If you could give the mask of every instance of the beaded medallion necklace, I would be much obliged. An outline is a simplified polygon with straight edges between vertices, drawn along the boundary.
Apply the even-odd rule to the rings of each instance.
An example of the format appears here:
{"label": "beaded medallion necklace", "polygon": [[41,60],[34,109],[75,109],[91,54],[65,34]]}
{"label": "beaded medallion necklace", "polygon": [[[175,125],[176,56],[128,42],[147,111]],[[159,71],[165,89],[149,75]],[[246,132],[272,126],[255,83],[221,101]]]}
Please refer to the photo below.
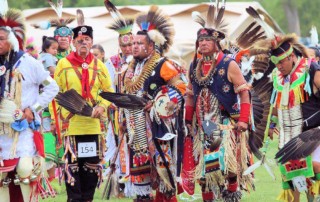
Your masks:
{"label": "beaded medallion necklace", "polygon": [[[193,72],[194,79],[196,83],[197,83],[201,86],[208,86],[212,82],[212,78],[216,71],[216,66],[217,56],[220,55],[216,53],[212,56],[207,56],[200,59],[196,67]],[[202,64],[209,61],[211,61],[211,65],[209,70],[207,74],[204,76],[203,76],[204,74],[202,70]]]}

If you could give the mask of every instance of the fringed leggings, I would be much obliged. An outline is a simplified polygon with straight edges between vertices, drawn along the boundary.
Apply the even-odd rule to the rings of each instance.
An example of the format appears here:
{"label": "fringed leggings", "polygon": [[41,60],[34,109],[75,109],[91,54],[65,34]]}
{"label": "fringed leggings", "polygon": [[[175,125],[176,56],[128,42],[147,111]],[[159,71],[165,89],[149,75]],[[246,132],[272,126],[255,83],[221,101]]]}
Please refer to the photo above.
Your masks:
{"label": "fringed leggings", "polygon": [[[202,194],[202,198],[204,202],[213,202],[216,198],[220,198],[219,196],[215,196],[214,190],[214,187],[206,187],[208,186],[206,182],[204,177],[200,182],[201,190]],[[237,181],[237,177],[236,176],[234,177],[227,177],[227,187],[217,185],[219,190],[218,192],[222,193],[225,189],[226,190],[231,193],[236,192],[238,187]]]}
{"label": "fringed leggings", "polygon": [[[92,201],[94,196],[95,190],[97,186],[99,178],[99,165],[100,160],[99,156],[81,158],[77,158],[76,160],[72,162],[70,153],[67,153],[68,167],[68,171],[65,172],[66,186],[67,193],[68,197],[68,202],[75,202]],[[82,142],[96,142],[98,147],[98,135],[84,135],[82,136],[75,136],[75,143]],[[72,179],[70,182],[70,177]],[[69,178],[69,183],[68,181]]]}
{"label": "fringed leggings", "polygon": [[200,181],[201,190],[202,194],[202,198],[204,202],[213,202],[215,198],[214,191],[213,193],[212,187],[206,187],[205,179],[201,180]]}

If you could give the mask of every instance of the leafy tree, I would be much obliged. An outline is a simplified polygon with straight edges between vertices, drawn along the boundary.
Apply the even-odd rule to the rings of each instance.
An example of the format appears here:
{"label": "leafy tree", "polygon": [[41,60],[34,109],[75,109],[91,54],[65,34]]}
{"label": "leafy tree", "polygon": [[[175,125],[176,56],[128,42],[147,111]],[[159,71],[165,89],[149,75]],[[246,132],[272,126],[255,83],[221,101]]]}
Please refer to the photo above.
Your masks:
{"label": "leafy tree", "polygon": [[[285,4],[289,3],[296,7],[299,18],[300,24],[301,36],[310,36],[309,32],[313,24],[320,30],[320,15],[319,11],[320,5],[320,1],[297,0],[260,0],[259,2],[278,23],[281,28],[286,32],[293,32],[290,27],[295,22],[291,22],[286,16],[285,12],[283,12]],[[298,31],[293,31],[296,32]]]}
{"label": "leafy tree", "polygon": [[9,7],[14,8],[22,9],[39,8],[48,6],[48,5],[47,1],[43,0],[8,0]]}

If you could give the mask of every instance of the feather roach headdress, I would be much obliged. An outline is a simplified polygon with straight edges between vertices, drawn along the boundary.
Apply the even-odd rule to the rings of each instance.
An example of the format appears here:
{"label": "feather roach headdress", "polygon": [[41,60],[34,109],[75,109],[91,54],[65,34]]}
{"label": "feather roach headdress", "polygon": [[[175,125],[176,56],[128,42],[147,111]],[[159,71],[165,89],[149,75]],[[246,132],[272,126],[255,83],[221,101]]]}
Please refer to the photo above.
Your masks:
{"label": "feather roach headdress", "polygon": [[173,43],[174,32],[174,28],[172,23],[168,15],[164,14],[161,9],[158,8],[158,6],[152,5],[149,10],[148,13],[142,13],[137,16],[136,21],[141,31],[138,32],[138,34],[145,32],[149,37],[155,44],[157,48],[159,48],[161,52],[166,52]]}
{"label": "feather roach headdress", "polygon": [[105,6],[114,20],[114,21],[108,28],[113,30],[119,33],[119,42],[124,45],[126,45],[132,41],[132,31],[134,20],[135,19],[129,18],[124,18],[119,11],[109,0],[105,0],[104,2]]}
{"label": "feather roach headdress", "polygon": [[221,40],[225,38],[226,28],[227,24],[223,22],[223,18],[225,9],[225,0],[223,0],[221,8],[219,8],[219,1],[217,1],[217,5],[216,6],[212,5],[210,5],[205,19],[199,12],[195,11],[192,13],[192,17],[195,22],[199,23],[202,27],[198,32],[197,35],[197,39],[201,36],[210,37],[214,38],[216,40]]}
{"label": "feather roach headdress", "polygon": [[92,38],[93,40],[93,30],[91,26],[89,26],[85,25],[84,15],[82,10],[81,9],[77,9],[77,22],[78,26],[72,29],[73,33],[73,38],[75,39],[79,36],[86,35]]}
{"label": "feather roach headdress", "polygon": [[250,55],[264,55],[266,59],[272,60],[273,64],[276,64],[283,59],[287,57],[295,50],[295,52],[304,57],[308,57],[308,55],[306,47],[300,43],[299,42],[298,37],[296,34],[292,33],[293,34],[281,35],[276,35],[271,39],[259,40],[261,41],[256,42],[250,50]]}
{"label": "feather roach headdress", "polygon": [[7,0],[0,0],[0,27],[2,27],[6,29],[9,33],[8,39],[11,44],[13,47],[14,51],[23,50],[25,39],[25,29],[24,18],[21,11],[16,9],[8,9],[8,7]]}
{"label": "feather roach headdress", "polygon": [[42,21],[36,24],[31,24],[33,27],[45,30],[49,29],[51,27],[56,27],[55,31],[54,32],[54,36],[72,36],[72,30],[67,25],[74,21],[74,18],[70,18],[66,19],[62,18],[62,12],[63,4],[63,0],[58,0],[56,5],[54,2],[53,4],[52,0],[48,0],[48,2],[49,4],[56,13],[57,14],[57,18],[46,21]]}
{"label": "feather roach headdress", "polygon": [[217,43],[220,49],[221,49],[220,41],[224,39],[225,38],[226,28],[227,24],[223,22],[223,17],[225,9],[225,5],[226,1],[224,0],[222,1],[222,5],[220,9],[219,6],[219,0],[218,0],[216,6],[212,5],[209,5],[206,18],[203,17],[200,13],[196,11],[192,12],[192,17],[195,22],[199,23],[199,24],[203,27],[198,30],[197,35],[197,40],[195,46],[195,52],[192,65],[196,65],[196,61],[198,57],[199,38],[203,37],[207,38],[211,38],[217,41]]}
{"label": "feather roach headdress", "polygon": [[48,0],[48,2],[52,8],[56,13],[58,17],[59,18],[55,19],[50,20],[50,22],[51,26],[56,27],[56,28],[54,32],[54,36],[72,36],[72,32],[71,30],[67,25],[73,21],[75,20],[73,18],[63,19],[62,16],[63,0],[58,0],[56,5],[51,1],[53,0]]}
{"label": "feather roach headdress", "polygon": [[[274,30],[268,26],[266,22],[263,21],[259,14],[254,8],[250,6],[246,10],[249,15],[254,18],[256,23],[262,28],[264,34],[260,35],[258,33],[259,38],[255,38],[255,43],[250,45],[250,55],[254,56],[256,57],[255,61],[258,62],[257,58],[266,65],[268,65],[270,60],[275,64],[289,55],[295,50],[304,57],[308,57],[307,51],[305,47],[299,42],[298,37],[294,34],[281,35],[275,34]],[[248,41],[247,39],[242,41]],[[259,66],[257,63],[255,66]],[[261,40],[256,40],[260,38]],[[250,30],[245,30],[248,31]]]}
{"label": "feather roach headdress", "polygon": [[291,34],[276,36],[271,42],[271,61],[275,64],[279,63],[278,62],[291,54],[293,50],[297,51],[295,52],[306,58],[308,57],[308,55],[306,47],[300,43],[299,42],[298,36],[293,33]]}

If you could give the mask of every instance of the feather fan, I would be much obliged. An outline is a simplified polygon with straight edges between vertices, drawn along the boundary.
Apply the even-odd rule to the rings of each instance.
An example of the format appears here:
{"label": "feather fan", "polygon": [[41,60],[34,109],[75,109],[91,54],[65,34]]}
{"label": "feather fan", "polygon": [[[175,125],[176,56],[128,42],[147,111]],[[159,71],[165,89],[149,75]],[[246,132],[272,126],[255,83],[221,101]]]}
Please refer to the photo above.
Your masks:
{"label": "feather fan", "polygon": [[320,144],[320,128],[316,126],[316,128],[311,129],[304,132],[294,138],[293,138],[286,144],[277,152],[275,157],[279,162],[283,164],[289,161],[290,160],[295,160],[309,156]]}
{"label": "feather fan", "polygon": [[102,98],[107,100],[113,103],[117,106],[121,108],[134,109],[140,109],[144,108],[147,103],[147,100],[143,99],[143,98],[128,94],[120,93],[103,92],[99,94]]}
{"label": "feather fan", "polygon": [[73,89],[71,89],[63,93],[59,93],[56,97],[58,104],[66,109],[71,113],[83,116],[91,116],[93,111],[93,109],[86,101],[86,100]]}

